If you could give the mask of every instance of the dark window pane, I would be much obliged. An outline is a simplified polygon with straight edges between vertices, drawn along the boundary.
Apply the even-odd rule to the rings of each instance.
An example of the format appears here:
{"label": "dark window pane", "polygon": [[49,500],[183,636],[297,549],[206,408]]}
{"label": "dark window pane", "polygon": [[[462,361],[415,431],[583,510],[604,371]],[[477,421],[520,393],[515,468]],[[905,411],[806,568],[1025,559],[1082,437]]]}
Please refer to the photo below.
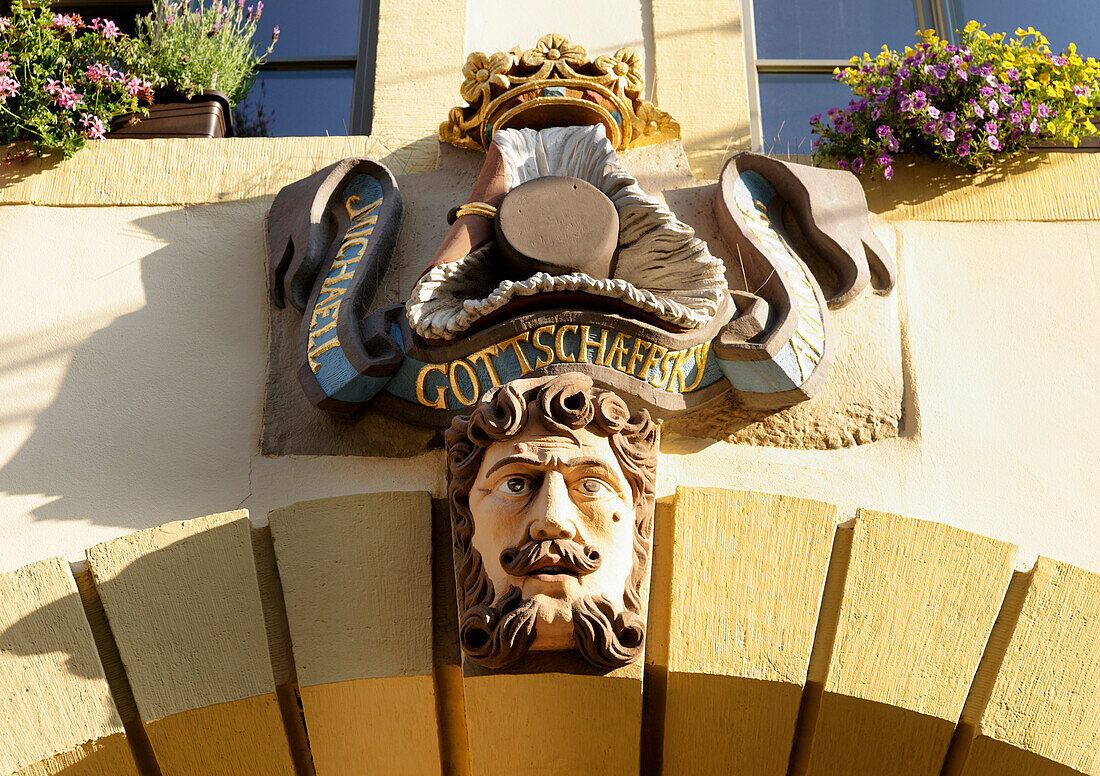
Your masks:
{"label": "dark window pane", "polygon": [[812,136],[809,120],[812,115],[825,112],[831,107],[846,107],[853,96],[848,86],[833,81],[830,74],[813,74],[761,73],[759,79],[763,150],[767,153],[788,154],[807,154],[812,152]]}
{"label": "dark window pane", "polygon": [[1070,42],[1076,43],[1080,54],[1084,56],[1100,57],[1100,8],[1093,2],[1082,2],[1078,0],[1048,0],[1038,3],[1033,0],[955,0],[957,27],[962,28],[970,18],[987,25],[987,32],[1005,32],[1012,36],[1017,28],[1034,27],[1048,38],[1052,50],[1063,51]]}
{"label": "dark window pane", "polygon": [[346,135],[350,118],[354,72],[348,71],[274,71],[261,73],[241,109],[247,114],[255,117],[257,101],[263,105],[263,115],[269,119],[269,135],[279,136]]}
{"label": "dark window pane", "polygon": [[[258,47],[266,48],[270,41],[274,25],[280,26],[280,37],[272,53],[272,58],[304,59],[337,56],[356,57],[358,43],[360,0],[264,0],[264,7],[255,37]],[[245,0],[250,6],[256,0]]]}
{"label": "dark window pane", "polygon": [[916,12],[913,0],[836,0],[830,3],[819,0],[755,0],[754,4],[757,56],[763,59],[844,59],[866,52],[873,54],[884,44],[897,48],[913,43],[917,26]]}

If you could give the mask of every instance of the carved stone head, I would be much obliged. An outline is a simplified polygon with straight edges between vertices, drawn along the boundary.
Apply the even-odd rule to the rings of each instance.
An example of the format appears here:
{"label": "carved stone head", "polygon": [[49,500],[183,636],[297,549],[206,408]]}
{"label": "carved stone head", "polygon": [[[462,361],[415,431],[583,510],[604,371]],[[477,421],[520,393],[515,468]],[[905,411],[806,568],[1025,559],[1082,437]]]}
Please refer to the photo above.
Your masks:
{"label": "carved stone head", "polygon": [[643,651],[645,626],[642,596],[649,569],[659,428],[644,409],[632,414],[623,400],[611,392],[594,388],[589,376],[571,373],[511,382],[487,392],[472,414],[456,417],[447,433],[448,475],[462,648],[470,658],[492,669],[507,665],[530,651],[564,650],[575,646],[590,663],[605,670],[633,662]]}

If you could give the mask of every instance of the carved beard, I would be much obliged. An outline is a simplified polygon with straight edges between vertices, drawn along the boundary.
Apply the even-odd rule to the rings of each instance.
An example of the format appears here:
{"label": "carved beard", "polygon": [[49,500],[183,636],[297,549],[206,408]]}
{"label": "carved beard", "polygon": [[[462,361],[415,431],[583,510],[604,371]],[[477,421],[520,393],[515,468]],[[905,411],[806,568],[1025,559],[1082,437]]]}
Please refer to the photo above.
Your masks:
{"label": "carved beard", "polygon": [[[471,659],[489,668],[501,668],[518,660],[527,653],[535,640],[540,604],[534,599],[524,599],[518,586],[511,586],[493,605],[476,605],[467,610],[459,628],[462,647]],[[596,667],[609,670],[634,662],[644,649],[645,623],[639,615],[630,611],[619,611],[607,597],[602,595],[579,598],[571,606],[574,642],[583,657]],[[555,541],[549,542],[532,542],[520,548],[508,548],[502,554],[502,564],[511,573],[526,573],[522,570],[544,557],[553,549],[561,560],[559,564],[583,574],[590,573],[600,566],[599,554],[592,548],[577,549],[575,544]]]}

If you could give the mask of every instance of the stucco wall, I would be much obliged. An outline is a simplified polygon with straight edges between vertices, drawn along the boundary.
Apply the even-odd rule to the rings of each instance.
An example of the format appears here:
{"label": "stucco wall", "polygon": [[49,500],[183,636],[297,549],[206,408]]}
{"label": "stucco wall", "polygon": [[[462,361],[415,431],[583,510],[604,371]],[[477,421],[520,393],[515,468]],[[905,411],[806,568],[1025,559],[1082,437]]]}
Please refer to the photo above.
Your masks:
{"label": "stucco wall", "polygon": [[[726,155],[748,146],[747,98],[739,5],[708,0],[616,0],[612,3],[503,4],[497,0],[409,0],[380,6],[374,136],[242,141],[114,141],[86,150],[61,166],[48,160],[5,171],[0,183],[0,274],[7,300],[0,312],[0,571],[57,553],[77,558],[85,547],[131,530],[243,506],[261,523],[268,510],[305,499],[368,491],[423,489],[443,494],[443,460],[438,451],[412,460],[261,457],[257,448],[267,363],[262,217],[278,188],[344,156],[362,154],[383,160],[399,173],[432,168],[435,130],[457,98],[465,52],[532,45],[538,33],[563,31],[594,54],[632,44],[646,57],[648,89],[683,125],[685,146],[697,173],[713,173]],[[708,443],[667,443],[660,468],[662,493],[681,483],[730,486],[825,499],[850,512],[858,505],[936,520],[1022,545],[1025,559],[1040,553],[1100,571],[1100,536],[1088,523],[1100,505],[1100,491],[1088,483],[1100,433],[1094,409],[1100,345],[1096,267],[1100,254],[1100,212],[1098,157],[1041,157],[1014,173],[969,181],[926,167],[900,168],[893,184],[870,190],[872,205],[898,230],[902,278],[899,288],[908,405],[902,437],[846,450],[805,452]]]}
{"label": "stucco wall", "polygon": [[[424,489],[443,495],[443,460],[438,451],[412,460],[260,457],[257,447],[266,371],[266,326],[263,219],[272,194],[296,170],[281,166],[251,197],[181,206],[60,207],[26,204],[0,205],[0,273],[11,303],[0,308],[0,570],[56,554],[77,557],[88,546],[126,531],[243,506],[260,522],[268,510],[305,499],[368,491]],[[1100,492],[1088,485],[1100,430],[1093,407],[1100,364],[1100,318],[1095,268],[1100,258],[1100,225],[1087,222],[982,221],[973,223],[897,220],[902,276],[899,288],[909,404],[902,437],[846,450],[805,452],[714,443],[668,442],[661,463],[661,491],[670,494],[677,484],[720,485],[824,499],[849,512],[859,505],[935,520],[1021,545],[1025,559],[1040,554],[1100,570],[1100,540],[1090,522],[1100,506]],[[214,199],[216,193],[199,191],[192,199]]]}

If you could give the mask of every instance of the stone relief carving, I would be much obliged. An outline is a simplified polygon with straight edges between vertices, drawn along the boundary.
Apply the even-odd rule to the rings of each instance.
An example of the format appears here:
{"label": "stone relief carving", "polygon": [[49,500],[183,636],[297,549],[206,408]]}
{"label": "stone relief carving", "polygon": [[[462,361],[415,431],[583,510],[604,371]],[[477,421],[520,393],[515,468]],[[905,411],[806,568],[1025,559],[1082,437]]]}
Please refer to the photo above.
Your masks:
{"label": "stone relief carving", "polygon": [[[341,418],[354,418],[370,406],[383,433],[400,436],[400,422],[444,430],[462,649],[470,659],[492,670],[511,665],[530,653],[576,650],[599,671],[636,662],[645,644],[644,590],[648,579],[659,424],[671,420],[681,434],[695,424],[715,436],[737,432],[740,413],[774,411],[804,402],[820,390],[832,367],[838,341],[831,311],[851,303],[867,288],[889,295],[895,276],[894,261],[871,229],[862,188],[851,173],[810,168],[746,152],[732,157],[707,200],[714,231],[704,239],[659,193],[647,193],[617,152],[658,139],[642,119],[657,110],[640,99],[632,51],[588,62],[584,50],[548,35],[532,51],[470,55],[462,94],[471,105],[454,111],[439,131],[441,140],[485,152],[468,197],[459,195],[441,240],[403,261],[417,271],[398,298],[386,298],[388,264],[404,207],[396,179],[372,160],[345,160],[283,190],[274,201],[268,221],[271,302],[301,310],[296,375],[309,402]],[[655,126],[675,129],[666,114]]]}
{"label": "stone relief carving", "polygon": [[643,653],[645,630],[643,587],[648,578],[657,462],[658,427],[644,409],[631,414],[625,401],[613,393],[595,388],[586,374],[568,373],[556,376],[517,380],[489,391],[471,414],[457,417],[447,432],[448,483],[460,617],[460,642],[467,656],[487,667],[498,668],[514,662],[528,652],[577,648],[585,659],[599,668],[612,669],[634,661]]}

